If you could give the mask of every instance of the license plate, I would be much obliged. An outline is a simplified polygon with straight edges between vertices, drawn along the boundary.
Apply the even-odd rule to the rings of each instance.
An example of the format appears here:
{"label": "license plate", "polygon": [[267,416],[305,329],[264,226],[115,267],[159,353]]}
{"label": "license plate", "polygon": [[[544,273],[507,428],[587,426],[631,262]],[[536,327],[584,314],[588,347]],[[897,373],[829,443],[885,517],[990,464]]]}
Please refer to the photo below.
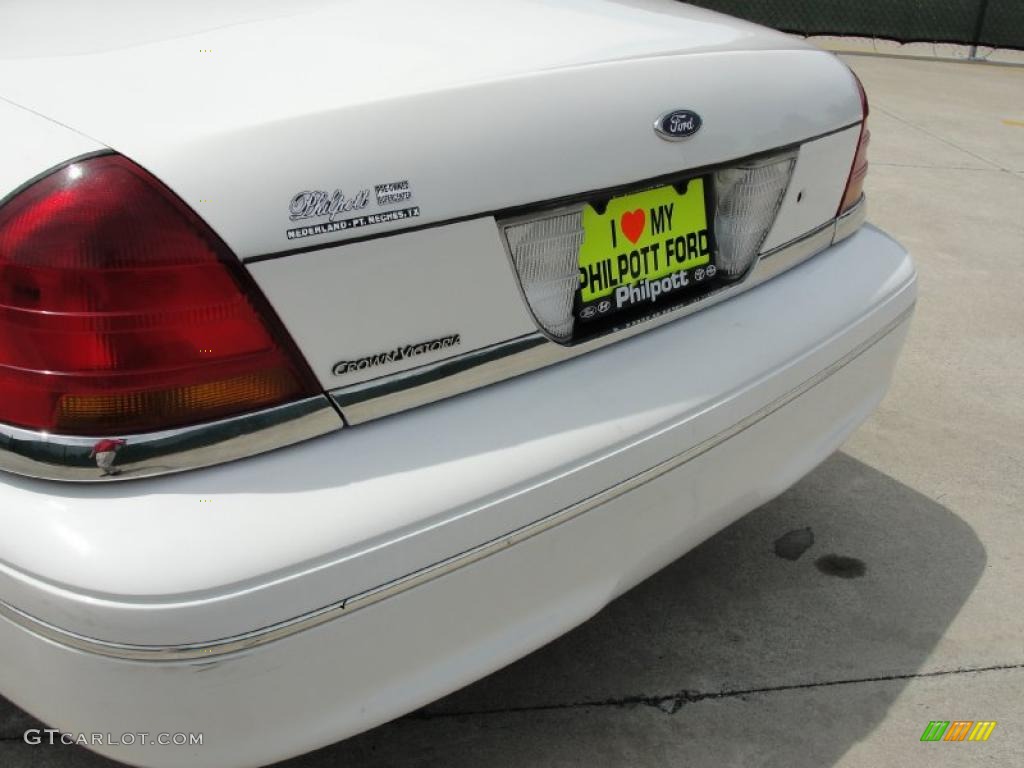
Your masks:
{"label": "license plate", "polygon": [[628,309],[655,310],[680,299],[684,294],[715,276],[716,269],[712,261],[712,244],[708,226],[707,194],[711,184],[703,177],[689,180],[683,188],[670,185],[612,198],[603,210],[588,203],[583,210],[584,239],[578,255],[580,282],[575,304],[576,316],[584,321],[608,317]]}

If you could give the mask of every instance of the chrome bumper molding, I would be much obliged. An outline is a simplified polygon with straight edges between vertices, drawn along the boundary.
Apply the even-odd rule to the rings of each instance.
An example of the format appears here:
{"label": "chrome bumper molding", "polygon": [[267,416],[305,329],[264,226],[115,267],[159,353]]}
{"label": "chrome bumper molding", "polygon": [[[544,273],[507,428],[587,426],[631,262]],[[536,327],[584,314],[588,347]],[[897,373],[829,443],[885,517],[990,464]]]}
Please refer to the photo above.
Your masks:
{"label": "chrome bumper molding", "polygon": [[189,661],[204,660],[248,650],[301,632],[353,613],[473,564],[562,524],[650,482],[704,454],[767,418],[842,369],[866,352],[908,320],[914,310],[912,305],[884,327],[842,357],[789,391],[712,437],[643,471],[573,504],[495,539],[399,578],[299,616],[247,633],[204,643],[169,645],[145,645],[116,643],[88,637],[62,629],[32,616],[0,599],[0,616],[39,636],[73,649],[118,659],[155,662]]}
{"label": "chrome bumper molding", "polygon": [[[0,425],[0,470],[30,477],[63,481],[99,481],[131,479],[196,469],[258,454],[341,429],[343,421],[327,396],[320,395],[248,414],[189,427],[137,435],[90,437],[56,435]],[[124,441],[110,466],[104,469],[93,455],[93,448],[100,439],[116,438]]]}
{"label": "chrome bumper molding", "polygon": [[[251,456],[341,429],[343,423],[355,425],[437,401],[561,362],[625,339],[697,312],[748,290],[796,266],[856,231],[865,220],[865,201],[863,197],[849,212],[786,244],[761,254],[744,279],[700,298],[610,334],[570,346],[559,344],[539,331],[449,359],[269,409],[191,427],[139,435],[83,437],[50,434],[0,424],[0,470],[35,478],[64,481],[108,481],[140,478],[194,469]],[[93,445],[106,437],[124,440],[112,465],[104,469],[92,455]]]}

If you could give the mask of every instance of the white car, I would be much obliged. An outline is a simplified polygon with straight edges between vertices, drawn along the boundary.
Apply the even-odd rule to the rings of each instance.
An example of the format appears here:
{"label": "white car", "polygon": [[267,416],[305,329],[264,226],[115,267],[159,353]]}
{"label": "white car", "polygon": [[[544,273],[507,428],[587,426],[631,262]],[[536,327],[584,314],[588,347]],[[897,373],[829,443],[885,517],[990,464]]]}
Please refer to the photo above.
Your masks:
{"label": "white car", "polygon": [[124,1],[96,14],[68,1],[4,8],[0,49],[0,692],[75,742],[138,766],[257,766],[308,751],[392,719],[494,671],[578,625],[630,587],[792,484],[835,450],[884,397],[915,304],[915,270],[905,250],[863,220],[867,98],[843,62],[794,38],[669,0],[374,0],[142,4]]}

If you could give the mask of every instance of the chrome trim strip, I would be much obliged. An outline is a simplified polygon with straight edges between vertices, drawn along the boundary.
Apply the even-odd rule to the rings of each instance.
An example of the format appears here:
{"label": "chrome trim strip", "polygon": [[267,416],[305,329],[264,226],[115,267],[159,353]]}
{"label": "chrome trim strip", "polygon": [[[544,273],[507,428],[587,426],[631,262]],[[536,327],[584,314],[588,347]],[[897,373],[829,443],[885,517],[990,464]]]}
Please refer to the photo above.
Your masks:
{"label": "chrome trim strip", "polygon": [[798,238],[761,254],[754,272],[757,284],[762,283],[803,262],[832,245],[834,241],[835,221],[833,220]]}
{"label": "chrome trim strip", "polygon": [[[520,337],[479,349],[457,357],[421,366],[391,375],[334,390],[330,395],[338,408],[358,410],[359,403],[376,398],[398,395],[406,405],[402,410],[448,397],[447,390],[451,388],[465,391],[517,375],[507,362],[546,343],[547,339],[539,334],[527,334]],[[485,369],[489,377],[486,381],[479,374]]]}
{"label": "chrome trim strip", "polygon": [[[59,435],[0,425],[0,470],[36,478],[64,481],[111,481],[140,478],[204,467],[254,455],[338,430],[344,424],[337,410],[326,396],[318,395],[260,411],[188,427],[136,435],[110,435],[105,438]],[[113,463],[105,470],[91,452],[101,439],[124,440],[115,453]]]}
{"label": "chrome trim strip", "polygon": [[847,234],[851,234],[864,218],[864,198],[841,219],[830,221],[798,238],[760,255],[745,279],[714,291],[689,304],[681,305],[612,333],[569,346],[552,341],[540,331],[491,347],[440,363],[420,367],[389,376],[331,390],[329,395],[343,413],[347,424],[356,425],[450,397],[564,361],[623,340],[702,310],[748,290],[794,267],[835,243],[837,221],[842,222]]}
{"label": "chrome trim strip", "polygon": [[852,362],[908,320],[913,311],[912,305],[884,327],[835,362],[765,406],[712,437],[629,478],[525,526],[466,551],[386,583],[302,615],[247,633],[205,643],[160,646],[115,643],[88,637],[62,629],[31,616],[0,599],[0,615],[34,634],[74,649],[118,659],[154,661],[180,661],[206,659],[246,650],[310,629],[374,604],[461,569],[560,525],[648,483],[704,454],[775,413]]}
{"label": "chrome trim strip", "polygon": [[856,204],[850,209],[838,217],[836,221],[836,231],[833,243],[836,243],[850,236],[856,232],[866,220],[867,208],[867,204],[866,197],[862,194]]}

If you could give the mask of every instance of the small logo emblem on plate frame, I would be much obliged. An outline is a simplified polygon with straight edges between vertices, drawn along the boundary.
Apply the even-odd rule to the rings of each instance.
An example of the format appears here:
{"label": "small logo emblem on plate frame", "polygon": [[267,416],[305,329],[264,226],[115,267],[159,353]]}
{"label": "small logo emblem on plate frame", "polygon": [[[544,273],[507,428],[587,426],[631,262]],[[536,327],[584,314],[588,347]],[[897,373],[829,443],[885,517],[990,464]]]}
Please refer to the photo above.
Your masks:
{"label": "small logo emblem on plate frame", "polygon": [[662,138],[669,141],[676,141],[683,140],[692,136],[700,130],[702,123],[701,116],[691,110],[677,109],[661,115],[654,123],[654,131]]}

